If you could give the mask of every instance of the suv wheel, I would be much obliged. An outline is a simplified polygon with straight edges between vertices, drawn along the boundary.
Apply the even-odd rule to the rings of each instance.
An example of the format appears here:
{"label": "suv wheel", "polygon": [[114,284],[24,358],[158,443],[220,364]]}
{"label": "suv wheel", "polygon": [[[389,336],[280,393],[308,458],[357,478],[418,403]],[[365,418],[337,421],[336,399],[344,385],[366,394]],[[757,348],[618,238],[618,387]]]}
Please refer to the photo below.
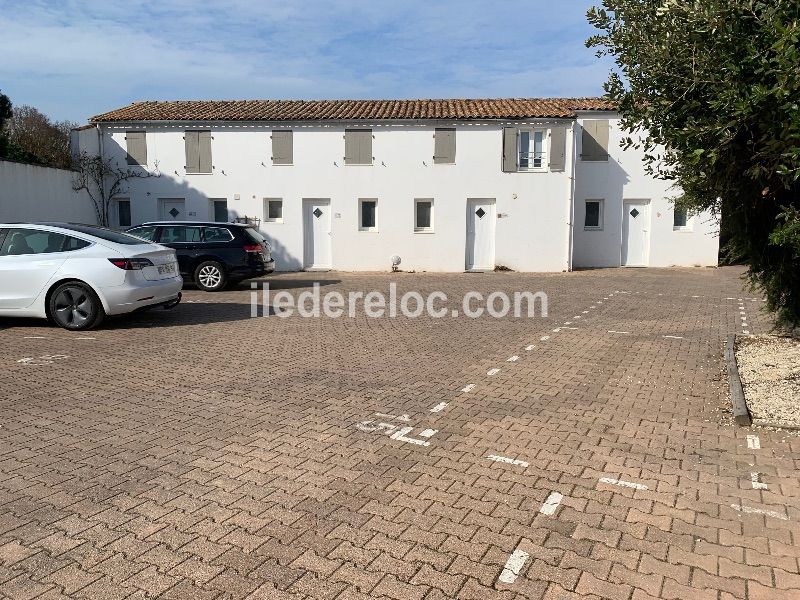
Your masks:
{"label": "suv wheel", "polygon": [[105,317],[105,313],[101,301],[90,287],[80,282],[68,282],[57,287],[50,296],[48,307],[49,315],[54,322],[61,327],[70,330],[83,330],[90,329],[99,325]]}
{"label": "suv wheel", "polygon": [[227,276],[223,267],[219,262],[213,261],[207,261],[198,265],[194,273],[194,280],[197,286],[204,291],[210,292],[223,290],[227,283]]}

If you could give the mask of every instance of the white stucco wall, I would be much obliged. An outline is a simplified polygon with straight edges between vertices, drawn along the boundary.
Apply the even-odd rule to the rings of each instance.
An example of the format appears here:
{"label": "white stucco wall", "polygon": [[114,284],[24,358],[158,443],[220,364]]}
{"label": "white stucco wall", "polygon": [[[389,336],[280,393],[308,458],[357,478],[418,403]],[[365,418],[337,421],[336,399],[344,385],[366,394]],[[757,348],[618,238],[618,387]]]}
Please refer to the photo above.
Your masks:
{"label": "white stucco wall", "polygon": [[[388,270],[392,254],[400,255],[405,270],[460,271],[465,269],[467,199],[474,198],[495,198],[498,217],[496,224],[495,263],[520,271],[561,271],[569,268],[570,162],[564,172],[502,173],[502,124],[457,124],[444,122],[419,124],[372,124],[374,165],[370,166],[344,166],[344,126],[276,125],[275,129],[293,129],[294,165],[274,167],[271,163],[271,124],[238,126],[207,124],[147,126],[148,169],[158,168],[162,177],[130,182],[133,224],[159,219],[159,198],[184,198],[188,219],[206,220],[211,217],[210,199],[227,199],[231,216],[256,216],[262,219],[261,229],[274,244],[279,269],[301,269],[303,258],[302,198],[331,198],[332,268],[344,270]],[[212,129],[212,175],[185,173],[184,129]],[[433,165],[434,127],[457,127],[456,165]],[[125,163],[125,130],[142,126],[104,125],[101,143],[106,155]],[[434,198],[434,233],[414,233],[414,198]],[[365,232],[358,229],[358,198],[378,198],[378,232]],[[283,223],[264,222],[263,198],[283,198]],[[571,128],[566,138],[568,149],[572,143]],[[566,119],[558,124],[572,126]]]}
{"label": "white stucco wall", "polygon": [[[673,205],[668,199],[679,194],[669,182],[657,179],[645,172],[644,153],[641,149],[621,149],[620,142],[627,134],[619,128],[619,118],[611,118],[609,132],[609,158],[608,163],[576,161],[575,209],[573,267],[615,267],[621,264],[623,200],[645,199],[650,200],[648,266],[660,267],[675,266],[710,266],[718,264],[718,221],[707,213],[692,216],[688,231],[673,229]],[[584,230],[586,199],[602,199],[605,203],[602,230]],[[608,118],[607,113],[597,114],[583,113],[578,120],[579,125],[585,119]],[[579,134],[576,141],[576,154],[580,158],[581,142]]]}
{"label": "white stucco wall", "polygon": [[66,221],[93,224],[97,222],[92,202],[85,192],[77,193],[72,190],[72,172],[68,170],[39,166],[0,160],[0,222],[45,221]]}

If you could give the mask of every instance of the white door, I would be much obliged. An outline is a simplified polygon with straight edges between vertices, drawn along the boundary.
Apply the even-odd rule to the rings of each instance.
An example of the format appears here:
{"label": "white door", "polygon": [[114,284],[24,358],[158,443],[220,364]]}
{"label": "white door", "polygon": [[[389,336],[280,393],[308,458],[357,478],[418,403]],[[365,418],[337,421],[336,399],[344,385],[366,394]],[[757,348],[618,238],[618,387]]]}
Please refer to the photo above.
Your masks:
{"label": "white door", "polygon": [[161,199],[160,204],[161,209],[160,220],[167,221],[185,221],[186,219],[184,207],[184,199]]}
{"label": "white door", "polygon": [[304,269],[330,269],[332,264],[331,257],[331,224],[330,199],[304,199]]}
{"label": "white door", "polygon": [[467,203],[467,232],[466,269],[478,271],[493,270],[495,266],[494,248],[495,216],[495,199],[470,199]]}
{"label": "white door", "polygon": [[622,258],[621,265],[626,266],[646,266],[648,261],[649,239],[649,202],[641,200],[625,200],[623,204],[622,251]]}

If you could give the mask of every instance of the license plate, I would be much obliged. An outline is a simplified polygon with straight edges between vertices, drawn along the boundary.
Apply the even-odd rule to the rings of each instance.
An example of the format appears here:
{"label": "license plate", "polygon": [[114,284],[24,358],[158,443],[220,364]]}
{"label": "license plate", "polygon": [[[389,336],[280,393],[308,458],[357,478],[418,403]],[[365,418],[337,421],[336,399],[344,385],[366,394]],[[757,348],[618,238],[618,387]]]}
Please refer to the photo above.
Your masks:
{"label": "license plate", "polygon": [[172,274],[176,271],[174,262],[169,264],[159,265],[157,266],[159,275]]}

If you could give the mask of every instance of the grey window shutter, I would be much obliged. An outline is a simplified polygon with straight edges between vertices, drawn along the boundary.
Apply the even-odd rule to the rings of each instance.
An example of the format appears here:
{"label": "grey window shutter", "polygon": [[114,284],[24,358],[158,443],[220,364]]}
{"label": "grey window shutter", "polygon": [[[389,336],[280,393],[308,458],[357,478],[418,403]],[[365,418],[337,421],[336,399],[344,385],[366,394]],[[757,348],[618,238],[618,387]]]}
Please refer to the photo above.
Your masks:
{"label": "grey window shutter", "polygon": [[211,136],[211,131],[199,131],[199,173],[211,173],[212,171]]}
{"label": "grey window shutter", "polygon": [[277,130],[272,132],[272,162],[276,165],[289,165],[293,164],[293,133],[291,130],[285,131],[279,131]]}
{"label": "grey window shutter", "polygon": [[345,164],[352,165],[368,165],[372,164],[372,130],[345,130]]}
{"label": "grey window shutter", "polygon": [[609,122],[606,120],[587,120],[583,122],[581,159],[585,161],[608,161]]}
{"label": "grey window shutter", "polygon": [[126,160],[128,165],[147,165],[146,133],[143,131],[128,131],[126,134],[126,139],[127,155]]}
{"label": "grey window shutter", "polygon": [[565,170],[566,147],[566,127],[554,127],[550,129],[550,152],[549,167],[551,171],[561,171]]}
{"label": "grey window shutter", "polygon": [[503,144],[502,167],[502,172],[516,172],[517,170],[518,153],[517,148],[517,129],[514,127],[503,127]]}
{"label": "grey window shutter", "polygon": [[359,164],[367,165],[368,164],[372,165],[372,130],[365,130],[360,132],[360,144],[359,142],[360,157]]}
{"label": "grey window shutter", "polygon": [[435,128],[434,161],[435,164],[450,164],[455,163],[456,143],[456,130],[453,128]]}
{"label": "grey window shutter", "polygon": [[186,173],[200,173],[199,131],[185,131],[184,137],[185,141],[186,163],[185,167]]}

